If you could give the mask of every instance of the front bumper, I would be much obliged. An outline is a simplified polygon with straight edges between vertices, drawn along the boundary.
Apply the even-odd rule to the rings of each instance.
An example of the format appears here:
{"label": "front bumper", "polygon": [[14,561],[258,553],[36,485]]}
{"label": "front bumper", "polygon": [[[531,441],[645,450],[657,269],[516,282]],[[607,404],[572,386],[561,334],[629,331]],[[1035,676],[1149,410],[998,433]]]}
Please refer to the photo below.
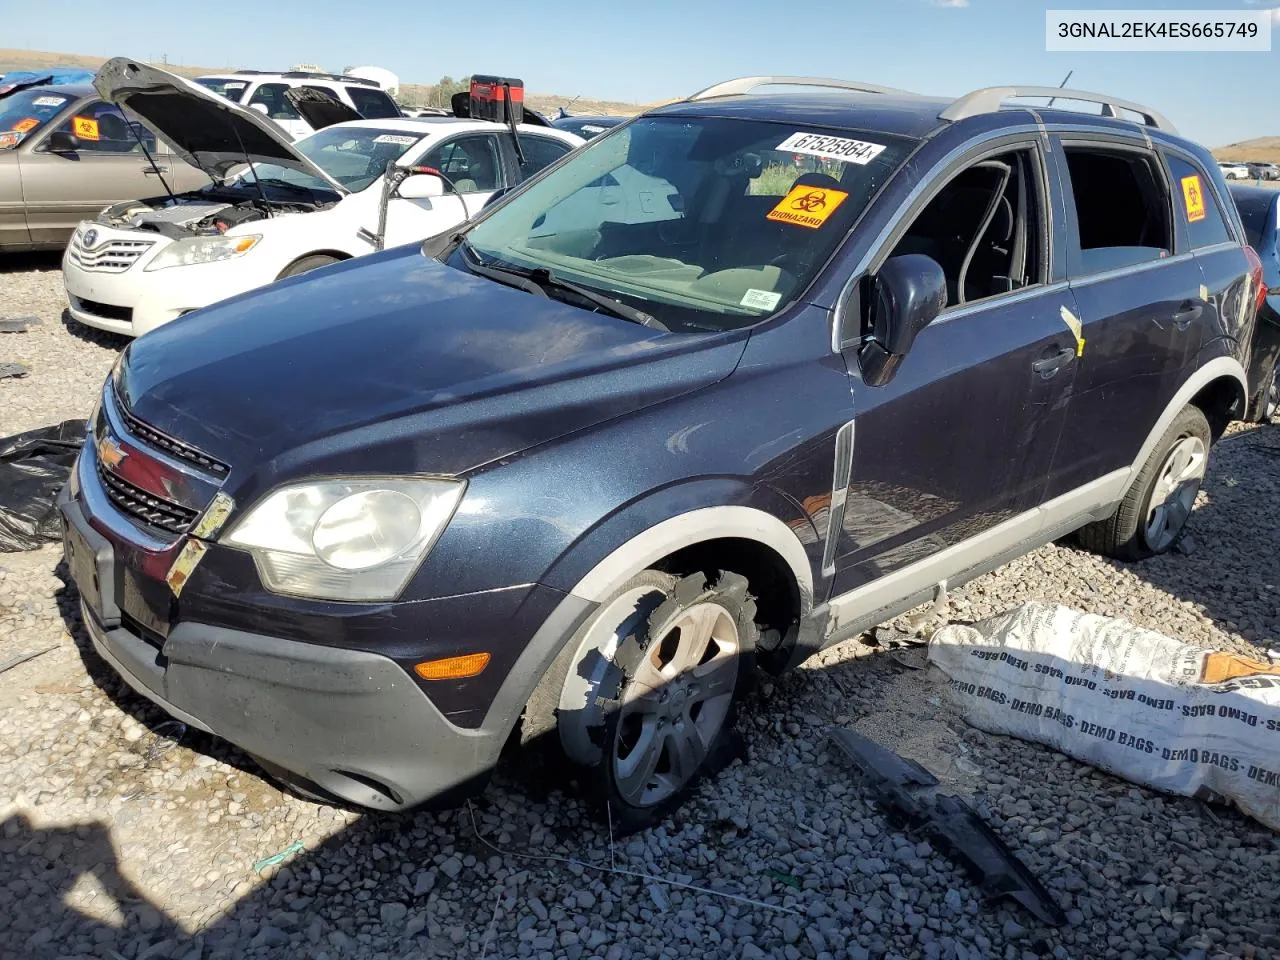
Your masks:
{"label": "front bumper", "polygon": [[84,624],[97,651],[133,689],[181,721],[226,739],[259,758],[302,777],[343,800],[376,810],[400,810],[431,801],[447,802],[482,788],[498,758],[507,731],[501,727],[466,729],[451,724],[403,668],[388,656],[180,619],[163,637],[142,625],[129,609],[138,592],[127,585],[116,590],[114,544],[89,522],[79,502],[64,492],[60,502],[68,566],[84,597],[92,596],[98,613],[82,602]]}
{"label": "front bumper", "polygon": [[129,336],[140,336],[186,313],[270,282],[273,277],[260,275],[255,266],[239,259],[146,272],[145,267],[164,246],[158,245],[125,270],[116,273],[85,269],[72,258],[69,247],[63,258],[62,271],[71,316],[85,325]]}

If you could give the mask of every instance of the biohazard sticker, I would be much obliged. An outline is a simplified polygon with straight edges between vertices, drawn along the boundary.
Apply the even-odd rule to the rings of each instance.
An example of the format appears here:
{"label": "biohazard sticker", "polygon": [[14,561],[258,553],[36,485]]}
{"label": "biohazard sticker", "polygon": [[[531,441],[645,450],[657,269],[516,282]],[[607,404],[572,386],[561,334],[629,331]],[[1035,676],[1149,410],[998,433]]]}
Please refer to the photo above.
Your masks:
{"label": "biohazard sticker", "polygon": [[381,134],[374,138],[374,143],[387,143],[403,145],[409,145],[415,143],[418,138],[408,135]]}
{"label": "biohazard sticker", "polygon": [[778,151],[810,155],[862,165],[867,164],[885,149],[884,145],[844,138],[797,132],[787,138],[774,149]]}
{"label": "biohazard sticker", "polygon": [[12,130],[19,133],[25,133],[34,129],[39,125],[40,121],[35,118],[28,117],[18,121],[12,126]]}
{"label": "biohazard sticker", "polygon": [[767,219],[782,222],[813,229],[820,228],[848,196],[846,192],[823,187],[807,185],[797,185],[767,214]]}
{"label": "biohazard sticker", "polygon": [[1206,218],[1206,209],[1200,177],[1196,174],[1181,178],[1181,184],[1184,197],[1188,222],[1195,222]]}
{"label": "biohazard sticker", "polygon": [[76,137],[83,140],[96,141],[100,139],[99,125],[97,120],[92,118],[76,116],[73,120],[73,131]]}

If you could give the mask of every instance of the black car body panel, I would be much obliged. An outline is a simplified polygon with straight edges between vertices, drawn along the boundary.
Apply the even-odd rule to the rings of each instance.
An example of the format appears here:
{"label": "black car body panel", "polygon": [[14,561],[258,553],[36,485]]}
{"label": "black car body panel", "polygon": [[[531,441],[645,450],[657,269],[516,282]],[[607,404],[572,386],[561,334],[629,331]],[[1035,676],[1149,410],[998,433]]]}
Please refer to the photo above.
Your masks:
{"label": "black car body panel", "polygon": [[[1163,151],[1177,151],[1221,206],[1226,183],[1202,148],[1132,123],[1053,110],[1007,109],[943,123],[944,101],[840,93],[682,101],[648,117],[749,119],[777,126],[782,144],[796,124],[880,134],[902,157],[799,289],[774,313],[722,329],[674,326],[672,333],[573,303],[525,276],[498,283],[469,268],[455,237],[428,242],[441,261],[407,246],[275,284],[185,317],[133,342],[116,370],[63,508],[82,577],[91,577],[87,548],[112,589],[87,604],[95,644],[199,661],[211,638],[224,636],[235,651],[238,691],[267,683],[241,655],[261,635],[306,671],[366,665],[370,676],[397,677],[389,704],[430,728],[451,768],[415,753],[417,739],[358,763],[349,730],[336,739],[293,684],[284,700],[291,734],[272,740],[231,717],[214,696],[156,675],[157,666],[117,660],[151,698],[343,797],[383,808],[405,807],[486,772],[536,685],[582,622],[630,576],[673,555],[715,546],[777,586],[760,605],[776,636],[761,658],[778,669],[1113,509],[1172,417],[1198,394],[1221,395],[1224,413],[1243,413],[1244,369],[1254,329],[1243,308],[1251,278],[1234,210],[1221,212],[1229,242],[1197,247]],[[466,483],[456,510],[397,597],[377,603],[309,599],[268,590],[252,555],[223,534],[286,485],[355,476],[448,478]],[[1025,278],[978,272],[979,294],[958,298],[920,332],[888,382],[866,376],[868,283],[928,210],[976,191],[986,212],[957,277],[966,290],[974,257],[1030,251]],[[1076,149],[1140,160],[1167,204],[1168,234],[1136,263],[1097,265],[1095,197],[1074,197],[1067,153]],[[479,649],[493,658],[482,674],[457,681],[418,681],[412,665]],[[535,194],[541,183],[610,142],[611,132],[476,218],[479,225]],[[357,721],[370,738],[387,718],[373,707]],[[992,228],[1010,195],[1007,228]],[[1076,203],[1094,203],[1082,223]],[[370,801],[370,781],[388,789]]]}
{"label": "black car body panel", "polygon": [[1259,310],[1250,352],[1249,381],[1251,390],[1249,415],[1251,419],[1260,419],[1266,414],[1269,404],[1275,403],[1277,372],[1280,367],[1280,189],[1232,184],[1229,190],[1239,210],[1248,240],[1255,248],[1262,263],[1267,296]]}

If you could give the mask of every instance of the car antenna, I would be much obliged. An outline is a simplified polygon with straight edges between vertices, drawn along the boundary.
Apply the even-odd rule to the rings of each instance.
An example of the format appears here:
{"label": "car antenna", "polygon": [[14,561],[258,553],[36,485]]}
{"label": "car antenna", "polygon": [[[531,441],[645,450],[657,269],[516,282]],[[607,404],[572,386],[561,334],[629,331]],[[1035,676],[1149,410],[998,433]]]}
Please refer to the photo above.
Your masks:
{"label": "car antenna", "polygon": [[[1070,78],[1073,74],[1075,70],[1070,70],[1066,76],[1058,86],[1060,89],[1065,87]],[[1052,107],[1057,97],[1051,97],[1046,107]]]}
{"label": "car antenna", "polygon": [[270,213],[270,207],[258,177],[256,169],[250,160],[239,131],[235,124],[231,123],[230,125],[235,135],[247,165],[253,174],[253,178],[258,194],[260,200],[264,208],[264,211],[269,217]]}
{"label": "car antenna", "polygon": [[148,150],[138,128],[140,124],[125,117],[125,121],[130,130],[156,175],[164,187],[169,199],[176,201],[176,197],[163,175],[161,170],[152,155]]}

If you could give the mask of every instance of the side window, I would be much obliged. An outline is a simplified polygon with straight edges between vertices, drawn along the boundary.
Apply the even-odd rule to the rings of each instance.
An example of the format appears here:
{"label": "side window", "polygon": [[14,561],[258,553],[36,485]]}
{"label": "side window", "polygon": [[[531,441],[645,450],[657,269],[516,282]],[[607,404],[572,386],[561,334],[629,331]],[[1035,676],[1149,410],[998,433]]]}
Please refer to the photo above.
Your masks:
{"label": "side window", "polygon": [[422,162],[443,172],[453,183],[458,193],[465,194],[492,191],[500,188],[500,171],[496,139],[490,134],[476,134],[456,138],[429,151]]}
{"label": "side window", "polygon": [[1186,222],[1192,249],[1198,249],[1230,241],[1232,237],[1214,197],[1207,175],[1200,169],[1177,156],[1166,154],[1174,185],[1175,207]]}
{"label": "side window", "polygon": [[1036,154],[1028,148],[992,157],[973,164],[951,179],[915,218],[905,235],[899,240],[891,255],[924,254],[941,264],[947,280],[948,307],[1006,294],[1044,281],[1044,224]]}
{"label": "side window", "polygon": [[1086,275],[1158,259],[1169,255],[1173,248],[1167,189],[1152,155],[1136,151],[1108,150],[1104,147],[1064,146],[1079,230],[1080,272]]}
{"label": "side window", "polygon": [[401,117],[401,112],[393,100],[383,91],[367,87],[357,86],[345,86],[345,90],[350,97],[355,108],[365,119],[380,119]]}
{"label": "side window", "polygon": [[99,101],[83,105],[76,113],[57,128],[59,132],[71,134],[79,139],[79,152],[120,154],[143,153],[139,143],[139,137],[153,156],[156,151],[156,141],[150,131],[136,120],[130,120],[114,105]]}
{"label": "side window", "polygon": [[289,85],[285,83],[263,83],[256,88],[246,104],[251,107],[258,105],[265,107],[267,116],[274,120],[292,120],[299,119],[299,115],[283,94],[289,89]]}
{"label": "side window", "polygon": [[572,146],[561,141],[545,137],[521,135],[520,142],[526,160],[521,169],[522,177],[530,178],[572,150]]}

